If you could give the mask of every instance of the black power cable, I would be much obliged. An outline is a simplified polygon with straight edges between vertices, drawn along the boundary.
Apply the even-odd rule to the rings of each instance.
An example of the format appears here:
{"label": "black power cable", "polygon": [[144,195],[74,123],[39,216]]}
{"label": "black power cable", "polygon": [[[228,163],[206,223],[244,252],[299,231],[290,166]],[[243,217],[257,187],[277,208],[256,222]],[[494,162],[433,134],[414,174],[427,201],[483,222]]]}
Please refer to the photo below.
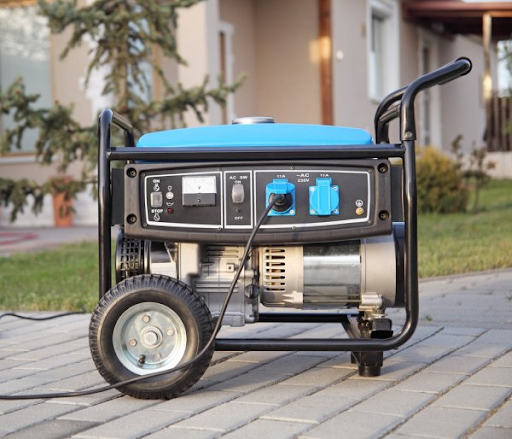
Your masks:
{"label": "black power cable", "polygon": [[59,314],[42,317],[33,317],[21,315],[16,313],[12,313],[8,312],[0,315],[0,319],[4,318],[5,317],[14,317],[20,319],[34,321],[45,321],[72,315],[85,314],[85,312],[83,311],[78,311],[76,312],[67,312]]}
{"label": "black power cable", "polygon": [[256,224],[246,244],[245,249],[238,268],[234,276],[220,312],[218,319],[213,332],[208,342],[202,350],[192,359],[171,369],[141,376],[99,388],[72,392],[44,394],[12,395],[0,395],[0,400],[17,400],[40,399],[61,398],[83,396],[104,392],[113,389],[117,389],[136,382],[142,381],[146,379],[165,375],[186,368],[194,363],[211,348],[221,327],[223,318],[227,309],[229,302],[249,254],[254,239],[262,224],[267,217],[268,213],[277,202],[282,202],[284,195],[277,195],[271,198],[268,205]]}

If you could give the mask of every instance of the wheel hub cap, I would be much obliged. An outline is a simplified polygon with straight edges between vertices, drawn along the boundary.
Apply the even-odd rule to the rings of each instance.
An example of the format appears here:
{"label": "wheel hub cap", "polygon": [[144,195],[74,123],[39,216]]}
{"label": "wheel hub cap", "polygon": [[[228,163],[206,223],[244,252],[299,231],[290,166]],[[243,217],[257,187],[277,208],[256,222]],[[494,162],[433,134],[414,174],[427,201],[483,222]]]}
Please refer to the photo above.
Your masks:
{"label": "wheel hub cap", "polygon": [[[187,341],[186,330],[182,320],[172,309],[159,303],[149,302],[144,302],[132,306],[123,313],[115,325],[112,338],[115,353],[122,364],[129,370],[139,375],[143,375],[170,369],[179,364],[184,355]],[[141,363],[140,358],[145,358]]]}

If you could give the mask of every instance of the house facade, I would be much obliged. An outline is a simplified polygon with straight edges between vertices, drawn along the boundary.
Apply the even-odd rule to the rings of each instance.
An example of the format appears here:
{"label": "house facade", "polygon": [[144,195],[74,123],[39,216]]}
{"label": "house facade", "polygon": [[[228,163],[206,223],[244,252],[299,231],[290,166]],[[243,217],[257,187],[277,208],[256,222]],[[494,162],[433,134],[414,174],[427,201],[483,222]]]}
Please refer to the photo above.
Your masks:
{"label": "house facade", "polygon": [[[483,145],[487,120],[483,80],[497,82],[497,57],[494,49],[489,52],[489,70],[484,53],[484,40],[481,34],[470,28],[453,32],[442,26],[443,22],[415,15],[409,7],[412,3],[432,4],[437,2],[388,0],[207,0],[181,12],[177,34],[180,54],[189,62],[186,67],[161,58],[162,68],[171,81],[180,82],[186,87],[200,84],[207,74],[214,85],[218,75],[222,73],[228,82],[245,72],[245,82],[235,95],[229,97],[226,109],[211,105],[205,122],[212,125],[226,123],[239,116],[273,116],[277,122],[339,125],[363,128],[373,133],[373,116],[379,102],[388,93],[410,82],[416,77],[463,55],[471,58],[474,66],[471,74],[447,86],[434,88],[420,95],[417,101],[418,142],[422,145],[432,145],[448,152],[455,137],[461,133],[464,137],[463,144],[466,151]],[[62,61],[58,58],[69,34],[51,35],[30,1],[0,0],[0,86],[3,90],[21,71],[30,91],[41,93],[42,105],[57,100],[63,104],[74,103],[76,118],[85,125],[94,121],[100,109],[110,105],[109,99],[101,96],[101,72],[96,72],[87,90],[83,82],[90,43],[86,42]],[[28,138],[24,148],[0,158],[0,176],[13,178],[28,177],[44,182],[55,170],[37,163]],[[88,192],[77,199],[75,224],[93,224],[97,221],[95,204]],[[53,225],[53,213],[48,199],[41,215],[34,217],[28,208],[15,225]],[[0,226],[9,225],[9,208],[3,208],[0,214]],[[398,124],[390,129],[392,142],[398,140]],[[199,124],[191,113],[186,119],[189,126]],[[13,122],[2,116],[0,129]],[[160,86],[155,78],[153,93],[158,96]],[[78,166],[70,172],[78,172]]]}

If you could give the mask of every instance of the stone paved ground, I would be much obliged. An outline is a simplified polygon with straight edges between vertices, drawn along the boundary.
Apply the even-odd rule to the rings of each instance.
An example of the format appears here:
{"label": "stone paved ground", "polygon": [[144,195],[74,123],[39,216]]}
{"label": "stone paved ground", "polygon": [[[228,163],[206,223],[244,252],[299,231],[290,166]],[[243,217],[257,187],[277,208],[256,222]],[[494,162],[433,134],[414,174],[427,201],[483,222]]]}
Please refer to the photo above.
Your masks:
{"label": "stone paved ground", "polygon": [[[92,396],[56,400],[0,401],[0,436],[11,438],[186,438],[266,439],[299,438],[384,438],[388,439],[451,438],[490,439],[512,438],[512,270],[421,282],[421,323],[412,340],[398,350],[387,353],[382,376],[375,378],[359,378],[346,353],[270,352],[216,353],[213,364],[199,383],[183,397],[168,401],[144,401],[122,396],[115,390]],[[0,393],[18,394],[82,389],[105,384],[90,360],[87,337],[88,316],[71,316],[48,322],[30,322],[8,318],[0,319]],[[258,324],[239,329],[223,329],[225,336],[234,334],[279,337],[335,337],[343,334],[341,326],[332,324]],[[400,321],[400,313],[393,312],[393,318]]]}

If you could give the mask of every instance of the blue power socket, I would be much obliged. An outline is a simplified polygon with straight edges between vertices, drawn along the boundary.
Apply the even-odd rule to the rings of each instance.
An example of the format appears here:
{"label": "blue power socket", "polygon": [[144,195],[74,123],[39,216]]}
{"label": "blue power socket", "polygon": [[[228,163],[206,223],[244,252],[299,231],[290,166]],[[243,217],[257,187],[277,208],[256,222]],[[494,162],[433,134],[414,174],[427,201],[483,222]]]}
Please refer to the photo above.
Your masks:
{"label": "blue power socket", "polygon": [[285,195],[285,199],[281,202],[275,204],[268,214],[268,216],[296,216],[295,197],[295,185],[291,183],[286,179],[273,179],[272,183],[267,184],[265,194],[266,192],[266,205],[269,205],[271,194],[280,195]]}

